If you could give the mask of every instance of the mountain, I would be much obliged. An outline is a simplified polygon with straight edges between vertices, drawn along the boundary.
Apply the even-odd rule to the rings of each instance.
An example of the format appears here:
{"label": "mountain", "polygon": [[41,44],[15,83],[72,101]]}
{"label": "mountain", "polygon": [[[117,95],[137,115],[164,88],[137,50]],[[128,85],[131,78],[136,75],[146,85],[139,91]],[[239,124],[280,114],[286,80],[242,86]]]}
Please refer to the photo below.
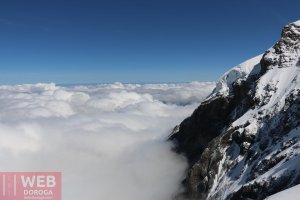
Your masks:
{"label": "mountain", "polygon": [[174,142],[176,151],[185,155],[189,164],[186,177],[183,181],[184,191],[179,195],[179,199],[262,199],[300,183],[300,75],[300,20],[287,25],[283,28],[280,40],[272,47],[263,54],[249,60],[235,67],[229,71],[220,79],[211,95],[186,119],[179,125],[175,127],[169,139]]}

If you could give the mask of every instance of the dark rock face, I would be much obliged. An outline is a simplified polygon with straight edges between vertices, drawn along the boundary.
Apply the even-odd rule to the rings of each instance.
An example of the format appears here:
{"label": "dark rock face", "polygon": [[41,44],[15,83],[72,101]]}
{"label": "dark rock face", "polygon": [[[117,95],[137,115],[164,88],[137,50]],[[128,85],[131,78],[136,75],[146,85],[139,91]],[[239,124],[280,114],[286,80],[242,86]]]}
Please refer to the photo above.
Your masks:
{"label": "dark rock face", "polygon": [[241,116],[249,109],[255,105],[252,95],[255,81],[258,77],[256,76],[250,76],[247,80],[233,84],[232,94],[229,96],[219,96],[208,100],[202,103],[194,112],[190,117],[186,119],[180,124],[178,132],[174,133],[170,136],[170,140],[173,140],[176,144],[176,151],[179,153],[184,153],[188,159],[190,167],[191,167],[184,183],[187,190],[185,195],[190,198],[205,199],[212,184],[212,180],[218,169],[217,165],[224,153],[217,151],[220,147],[226,147],[228,138],[222,140],[221,142],[219,137],[229,126],[233,121]]}
{"label": "dark rock face", "polygon": [[207,102],[203,102],[192,115],[192,116],[186,119],[180,124],[180,128],[179,132],[171,136],[170,140],[175,140],[177,143],[177,148],[176,148],[178,152],[185,152],[191,166],[201,157],[199,157],[206,147],[211,140],[220,134],[223,127],[228,125],[229,121],[228,117],[233,108],[233,101],[231,97],[219,97]]}
{"label": "dark rock face", "polygon": [[[175,143],[175,151],[185,154],[189,162],[189,167],[183,184],[186,191],[181,195],[183,199],[263,199],[270,195],[300,183],[300,128],[298,132],[300,124],[300,80],[297,75],[291,77],[296,69],[300,55],[300,22],[285,25],[282,34],[282,38],[270,49],[265,53],[260,61],[260,73],[249,72],[250,76],[238,77],[228,86],[229,93],[214,93],[195,110],[192,115],[175,128],[169,139]],[[281,72],[289,75],[285,83],[279,83],[280,77],[276,77],[277,71],[289,67],[289,69]],[[281,169],[282,173],[278,173]]]}
{"label": "dark rock face", "polygon": [[255,105],[251,95],[251,89],[256,78],[256,76],[248,77],[248,80],[238,83],[233,84],[233,94],[229,96],[218,96],[203,102],[201,104],[193,113],[190,117],[184,120],[180,125],[179,132],[175,133],[170,136],[170,140],[176,141],[176,151],[180,153],[183,152],[185,153],[188,159],[190,165],[192,165],[199,159],[201,154],[211,140],[220,135],[223,130],[224,129],[237,118],[239,117],[252,106]]}

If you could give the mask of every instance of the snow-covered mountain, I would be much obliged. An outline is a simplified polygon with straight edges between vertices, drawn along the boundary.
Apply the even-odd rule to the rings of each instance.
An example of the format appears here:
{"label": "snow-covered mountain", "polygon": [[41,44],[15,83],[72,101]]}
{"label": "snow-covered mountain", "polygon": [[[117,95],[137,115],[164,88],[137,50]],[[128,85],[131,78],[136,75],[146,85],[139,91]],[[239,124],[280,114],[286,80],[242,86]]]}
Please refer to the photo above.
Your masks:
{"label": "snow-covered mountain", "polygon": [[175,143],[175,150],[185,155],[190,163],[183,184],[185,191],[180,194],[178,198],[195,199],[262,199],[300,183],[300,45],[300,20],[284,27],[279,41],[263,54],[249,60],[235,67],[226,73],[217,84],[213,92],[191,115],[175,128],[169,139]]}

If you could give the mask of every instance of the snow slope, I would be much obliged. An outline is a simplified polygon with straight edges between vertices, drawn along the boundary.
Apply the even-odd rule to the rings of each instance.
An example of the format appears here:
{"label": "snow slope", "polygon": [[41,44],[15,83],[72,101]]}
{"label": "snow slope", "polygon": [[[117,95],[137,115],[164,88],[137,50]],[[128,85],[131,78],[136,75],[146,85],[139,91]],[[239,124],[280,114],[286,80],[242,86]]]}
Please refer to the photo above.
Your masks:
{"label": "snow slope", "polygon": [[259,63],[263,55],[259,55],[242,63],[231,69],[225,73],[217,83],[215,88],[211,96],[212,97],[219,95],[229,95],[232,89],[232,84],[237,81],[246,80],[249,76],[257,74],[260,72],[260,67]]}
{"label": "snow slope", "polygon": [[298,185],[293,187],[278,193],[271,196],[265,199],[268,200],[290,200],[288,199],[293,200],[300,200],[300,185]]}

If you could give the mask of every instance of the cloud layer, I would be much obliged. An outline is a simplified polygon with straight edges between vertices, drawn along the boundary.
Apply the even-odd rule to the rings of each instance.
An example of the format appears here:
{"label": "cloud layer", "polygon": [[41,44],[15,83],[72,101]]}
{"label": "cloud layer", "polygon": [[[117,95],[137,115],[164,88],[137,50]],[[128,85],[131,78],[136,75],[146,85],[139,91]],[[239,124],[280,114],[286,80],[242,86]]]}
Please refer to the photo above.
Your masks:
{"label": "cloud layer", "polygon": [[129,200],[169,200],[177,189],[183,175],[186,166],[185,159],[170,151],[170,143],[164,142],[171,129],[194,110],[203,98],[208,95],[214,86],[214,83],[205,83],[193,82],[181,84],[147,84],[143,85],[114,83],[116,84],[57,86],[53,84],[38,84],[30,85],[0,86],[0,145],[1,171],[63,171],[63,199],[80,200],[84,199]]}

